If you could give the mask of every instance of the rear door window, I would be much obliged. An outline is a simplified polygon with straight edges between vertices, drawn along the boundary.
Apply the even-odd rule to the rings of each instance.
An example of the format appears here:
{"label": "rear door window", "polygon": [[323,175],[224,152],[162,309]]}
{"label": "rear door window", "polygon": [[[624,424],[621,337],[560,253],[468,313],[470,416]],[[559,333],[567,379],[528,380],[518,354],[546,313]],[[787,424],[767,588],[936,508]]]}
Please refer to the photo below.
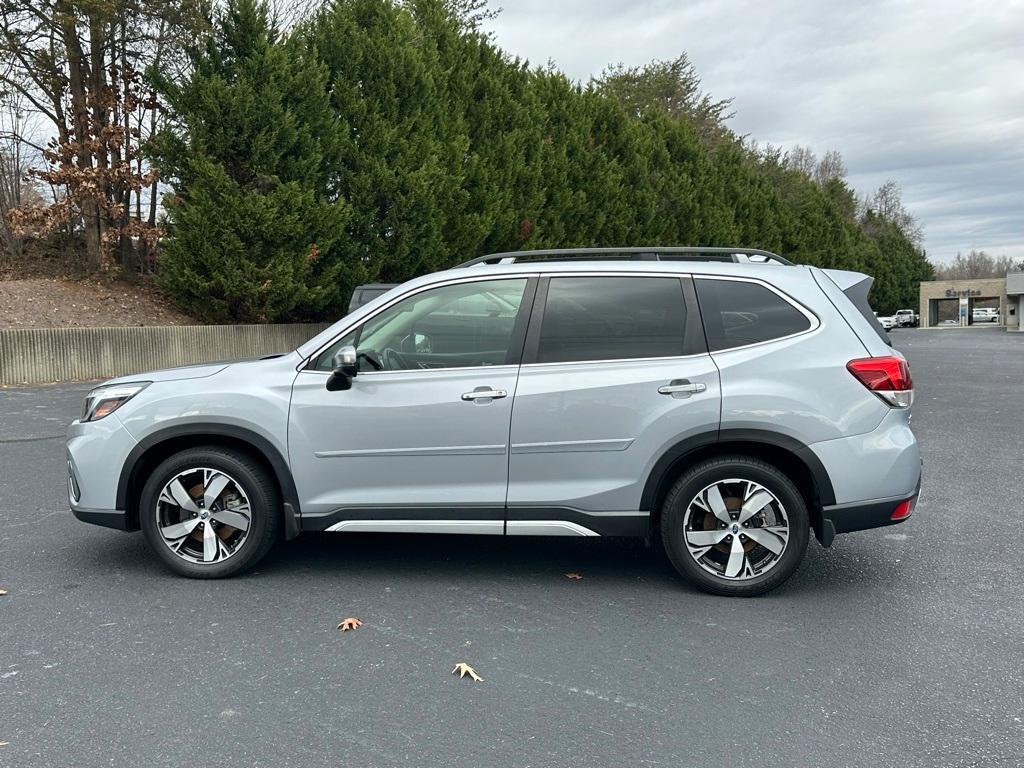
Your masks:
{"label": "rear door window", "polygon": [[536,360],[541,363],[617,360],[679,356],[684,355],[684,340],[687,318],[681,283],[678,277],[648,277],[609,276],[605,277],[553,277],[550,281],[540,329]]}
{"label": "rear door window", "polygon": [[781,338],[808,330],[812,325],[807,316],[788,301],[762,284],[743,281],[699,278],[695,280],[697,293],[710,351],[720,351]]}

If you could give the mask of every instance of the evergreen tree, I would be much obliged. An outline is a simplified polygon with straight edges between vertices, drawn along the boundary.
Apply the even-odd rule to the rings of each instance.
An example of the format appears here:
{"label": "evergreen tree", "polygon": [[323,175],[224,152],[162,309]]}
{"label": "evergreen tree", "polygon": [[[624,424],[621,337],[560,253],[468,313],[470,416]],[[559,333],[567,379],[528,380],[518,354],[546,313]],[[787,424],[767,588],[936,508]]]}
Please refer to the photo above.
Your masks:
{"label": "evergreen tree", "polygon": [[930,275],[930,267],[896,214],[906,214],[891,195],[876,195],[876,207],[860,213],[838,152],[827,153],[820,163],[811,151],[750,148],[721,126],[729,102],[715,102],[699,90],[699,80],[685,59],[635,70],[614,69],[584,88],[551,67],[536,69],[503,53],[479,28],[480,0],[338,0],[282,40],[256,0],[231,0],[210,42],[193,55],[193,74],[184,84],[162,87],[177,122],[157,147],[162,168],[173,175],[176,194],[169,201],[169,242],[161,263],[161,281],[170,293],[211,319],[334,319],[357,282],[400,281],[489,252],[536,248],[645,245],[739,245],[770,249],[800,263],[868,272],[876,278],[872,299],[880,311],[913,305],[917,280]]}
{"label": "evergreen tree", "polygon": [[327,100],[327,73],[313,51],[292,40],[282,40],[270,20],[267,5],[259,0],[229,0],[210,39],[190,53],[192,71],[184,83],[158,82],[172,115],[171,127],[153,145],[154,160],[174,186],[174,194],[166,198],[168,234],[157,280],[167,294],[194,314],[207,321],[265,321],[314,319],[341,311],[350,285],[362,272],[335,253],[349,212],[337,182],[340,119]]}

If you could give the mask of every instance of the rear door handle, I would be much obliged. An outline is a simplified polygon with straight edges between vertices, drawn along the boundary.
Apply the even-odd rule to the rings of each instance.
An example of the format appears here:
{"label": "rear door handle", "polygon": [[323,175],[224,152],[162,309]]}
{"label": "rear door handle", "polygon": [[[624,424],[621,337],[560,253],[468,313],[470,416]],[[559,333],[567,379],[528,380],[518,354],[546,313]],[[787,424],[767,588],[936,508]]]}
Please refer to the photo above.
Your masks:
{"label": "rear door handle", "polygon": [[668,395],[679,398],[688,397],[695,393],[706,392],[706,385],[700,382],[692,383],[686,379],[674,379],[667,385],[660,386],[658,390],[659,394]]}
{"label": "rear door handle", "polygon": [[492,389],[488,387],[481,387],[469,392],[463,393],[460,398],[465,401],[474,401],[480,399],[498,399],[507,397],[507,391],[502,389]]}

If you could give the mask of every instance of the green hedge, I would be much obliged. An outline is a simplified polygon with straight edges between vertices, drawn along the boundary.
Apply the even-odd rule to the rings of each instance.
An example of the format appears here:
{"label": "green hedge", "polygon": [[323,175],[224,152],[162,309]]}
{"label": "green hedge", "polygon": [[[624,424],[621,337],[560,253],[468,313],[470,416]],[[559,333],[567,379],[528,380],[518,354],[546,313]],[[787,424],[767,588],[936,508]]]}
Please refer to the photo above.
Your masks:
{"label": "green hedge", "polygon": [[821,187],[775,158],[753,152],[732,136],[707,142],[688,119],[653,110],[627,112],[617,99],[573,82],[552,69],[533,69],[504,53],[441,0],[340,0],[285,36],[271,24],[266,6],[254,0],[230,0],[211,37],[192,52],[190,74],[183,82],[158,82],[173,119],[153,147],[153,158],[175,191],[167,200],[167,236],[157,279],[169,295],[203,319],[268,322],[332,319],[343,313],[352,288],[363,281],[400,281],[490,252],[541,247],[646,245],[740,245],[774,250],[795,261],[867,272],[877,277],[873,300],[882,311],[916,304],[917,281],[931,275],[922,253],[894,226],[881,222],[868,229],[854,217],[853,193],[840,181]]}

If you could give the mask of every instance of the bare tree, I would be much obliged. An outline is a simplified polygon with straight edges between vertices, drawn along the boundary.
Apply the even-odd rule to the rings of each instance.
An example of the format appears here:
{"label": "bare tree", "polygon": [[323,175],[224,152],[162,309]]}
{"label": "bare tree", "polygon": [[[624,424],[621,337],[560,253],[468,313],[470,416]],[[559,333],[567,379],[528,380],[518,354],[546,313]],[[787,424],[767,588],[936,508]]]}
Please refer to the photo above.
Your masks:
{"label": "bare tree", "polygon": [[18,94],[9,92],[0,97],[0,258],[21,257],[24,241],[12,228],[3,213],[17,207],[41,202],[42,198],[38,189],[29,176],[30,169],[39,159],[39,149],[32,139],[32,116],[24,108],[24,99]]}
{"label": "bare tree", "polygon": [[152,237],[148,221],[141,220],[141,195],[148,189],[151,208],[155,205],[154,172],[146,166],[140,149],[147,131],[158,127],[158,104],[142,78],[148,67],[167,65],[169,50],[183,48],[206,15],[206,0],[91,0],[87,3],[70,0],[3,0],[0,4],[0,60],[7,63],[0,70],[0,89],[16,94],[49,123],[51,139],[40,149],[44,166],[33,170],[35,177],[63,192],[49,205],[23,205],[7,215],[12,227],[20,231],[44,233],[69,221],[80,221],[89,268],[97,269],[115,259],[126,270],[135,260],[134,242]]}
{"label": "bare tree", "polygon": [[954,260],[947,264],[938,263],[933,265],[935,272],[936,279],[943,280],[951,280],[1004,277],[1008,272],[1017,271],[1024,271],[1024,261],[1004,255],[993,256],[982,250],[972,250],[965,255],[958,252]]}
{"label": "bare tree", "polygon": [[817,184],[824,186],[830,182],[844,180],[847,174],[847,169],[845,165],[841,154],[836,150],[828,150],[815,167],[813,177]]}
{"label": "bare tree", "polygon": [[787,169],[799,172],[809,179],[813,179],[818,163],[816,155],[811,148],[800,145],[795,145],[792,149],[785,153],[783,160],[783,164]]}
{"label": "bare tree", "polygon": [[865,229],[870,230],[875,221],[897,226],[911,242],[920,247],[923,241],[923,231],[915,218],[903,204],[901,189],[898,183],[893,180],[888,180],[871,195],[860,202],[860,218]]}

